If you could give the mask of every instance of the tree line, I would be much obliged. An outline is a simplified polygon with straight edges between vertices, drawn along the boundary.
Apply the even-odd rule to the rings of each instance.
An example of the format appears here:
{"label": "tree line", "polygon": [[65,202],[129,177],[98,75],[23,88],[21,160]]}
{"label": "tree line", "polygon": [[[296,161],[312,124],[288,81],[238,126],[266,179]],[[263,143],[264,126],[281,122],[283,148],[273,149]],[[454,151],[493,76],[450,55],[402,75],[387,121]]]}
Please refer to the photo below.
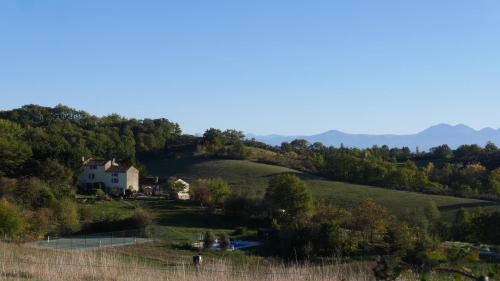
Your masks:
{"label": "tree line", "polygon": [[[463,145],[454,150],[447,145],[443,145],[433,148],[428,152],[412,152],[408,147],[398,148],[390,148],[386,146],[375,146],[365,149],[342,147],[327,147],[320,143],[311,144],[304,140],[295,140],[289,143],[285,142],[279,146],[271,149],[279,154],[272,157],[262,157],[259,161],[276,164],[319,175],[335,180],[403,190],[412,191],[489,199],[498,199],[500,195],[500,151],[494,143],[489,143],[484,147],[477,145]],[[249,145],[266,146],[253,140],[245,142]]]}
{"label": "tree line", "polygon": [[[427,152],[416,151],[412,152],[409,147],[391,148],[385,145],[361,149],[342,146],[338,147],[326,146],[319,142],[311,144],[304,140],[298,139],[291,142],[284,142],[279,146],[272,146],[253,140],[247,140],[242,132],[234,130],[223,131],[211,128],[207,130],[198,141],[197,151],[201,154],[216,157],[239,159],[249,159],[261,162],[283,166],[326,177],[333,180],[370,185],[401,190],[486,199],[498,200],[500,195],[500,149],[494,144],[490,142],[483,147],[475,144],[470,145],[464,144],[453,150],[446,144],[432,148]],[[255,160],[250,148],[256,148],[272,152],[275,154],[259,154]]]}

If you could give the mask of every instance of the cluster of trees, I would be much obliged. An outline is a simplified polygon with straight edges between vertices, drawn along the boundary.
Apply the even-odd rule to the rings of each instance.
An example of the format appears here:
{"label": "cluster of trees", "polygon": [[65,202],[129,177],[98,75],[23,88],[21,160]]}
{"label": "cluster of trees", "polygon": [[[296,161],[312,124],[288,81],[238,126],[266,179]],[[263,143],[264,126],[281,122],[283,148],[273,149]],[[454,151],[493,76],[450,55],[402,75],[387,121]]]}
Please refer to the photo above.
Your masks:
{"label": "cluster of trees", "polygon": [[393,265],[388,266],[383,258],[374,270],[378,280],[394,280],[405,267],[421,273],[424,281],[428,271],[441,270],[458,274],[476,275],[461,269],[465,262],[479,259],[477,251],[443,247],[441,242],[456,239],[461,241],[499,243],[500,231],[500,212],[490,213],[479,212],[471,214],[464,210],[457,212],[455,220],[450,224],[441,220],[441,214],[436,204],[432,201],[421,210],[409,210],[397,217],[392,215],[386,208],[369,199],[363,201],[352,209],[345,209],[323,202],[314,203],[306,185],[296,175],[286,174],[270,179],[264,199],[251,199],[234,196],[228,199],[224,206],[226,214],[248,220],[259,218],[261,224],[267,222],[275,231],[274,241],[269,245],[274,246],[275,253],[283,258],[294,261],[301,260],[313,260],[317,258],[366,256],[379,255],[392,257]]}
{"label": "cluster of trees", "polygon": [[32,178],[12,179],[0,177],[0,218],[5,218],[0,220],[0,235],[9,238],[16,238],[22,235],[26,237],[39,238],[44,236],[49,233],[65,234],[75,232],[80,230],[80,218],[78,206],[74,199],[74,189],[68,183],[60,182],[53,182],[49,183],[33,177]]}
{"label": "cluster of trees", "polygon": [[0,111],[0,217],[5,219],[0,221],[0,236],[17,237],[22,234],[26,237],[39,237],[49,233],[62,234],[80,231],[82,219],[74,196],[76,176],[79,172],[82,157],[115,158],[123,164],[133,164],[141,167],[137,161],[139,155],[154,151],[161,151],[169,141],[178,137],[181,133],[179,126],[165,119],[147,119],[143,120],[129,119],[114,114],[100,118],[62,105],[53,108],[34,105],[29,105],[9,111]]}
{"label": "cluster of trees", "polygon": [[420,153],[413,156],[415,159],[420,160],[435,161],[437,162],[442,161],[456,163],[479,163],[485,166],[490,170],[500,166],[500,151],[494,143],[489,142],[483,147],[475,144],[469,145],[465,144],[460,146],[454,150],[445,144],[430,149],[429,152]]}
{"label": "cluster of trees", "polygon": [[[214,234],[210,231],[206,231],[203,237],[203,248],[204,250],[208,250],[212,249],[212,248],[215,243],[216,239]],[[230,239],[228,235],[225,233],[220,233],[217,240],[218,241],[218,245],[220,250],[228,250],[231,245]]]}
{"label": "cluster of trees", "polygon": [[433,224],[438,223],[439,211],[435,204],[430,204],[425,212],[416,212],[408,215],[408,221],[401,222],[391,215],[388,210],[371,200],[365,200],[352,210],[343,209],[327,203],[321,203],[314,204],[309,190],[305,183],[292,173],[274,177],[270,180],[263,199],[251,199],[243,197],[234,196],[228,199],[224,206],[226,215],[235,216],[245,221],[260,219],[261,223],[267,222],[279,233],[274,244],[278,246],[276,250],[282,257],[292,259],[309,259],[319,256],[349,256],[363,254],[386,254],[415,247],[417,242],[428,238],[427,234]]}
{"label": "cluster of trees", "polygon": [[198,182],[198,186],[194,191],[194,200],[198,203],[203,207],[207,207],[209,210],[214,211],[218,208],[220,208],[224,205],[226,201],[231,195],[231,189],[228,183],[221,179],[210,179],[208,180],[201,180]]}
{"label": "cluster of trees", "polygon": [[168,141],[179,136],[181,131],[178,125],[165,119],[128,119],[115,114],[99,118],[90,114],[60,105],[53,108],[34,105],[28,105],[17,109],[0,112],[0,175],[14,177],[44,174],[38,169],[44,167],[43,162],[50,160],[74,171],[80,169],[82,156],[115,159],[124,164],[138,164],[136,156],[146,152],[162,150]]}
{"label": "cluster of trees", "polygon": [[151,219],[147,213],[139,208],[130,214],[101,212],[86,204],[78,204],[75,199],[75,189],[69,182],[57,181],[45,181],[35,177],[25,177],[16,179],[0,177],[0,239],[21,239],[25,240],[40,239],[48,235],[52,236],[70,234],[78,232],[91,233],[144,228],[150,224]]}
{"label": "cluster of trees", "polygon": [[249,151],[245,145],[243,132],[231,129],[226,130],[222,131],[218,129],[211,128],[206,130],[204,134],[198,147],[198,152],[204,153],[211,156],[224,157],[228,157],[233,158],[242,159],[249,155]]}
{"label": "cluster of trees", "polygon": [[[500,197],[500,163],[496,163],[500,157],[500,152],[494,144],[489,143],[483,148],[476,145],[463,145],[454,150],[445,145],[434,148],[426,153],[413,153],[407,148],[394,148],[390,149],[386,146],[363,149],[342,147],[327,147],[319,143],[310,144],[304,140],[296,140],[289,143],[283,143],[280,148],[280,152],[287,157],[275,157],[274,161],[278,164],[313,173],[319,174],[335,180],[413,191],[474,197],[495,198]],[[274,160],[268,158],[268,162]]]}
{"label": "cluster of trees", "polygon": [[455,219],[452,224],[447,238],[457,241],[465,241],[473,243],[485,243],[499,245],[500,243],[500,212],[486,212],[480,209],[472,212],[465,209],[460,209],[456,214]]}

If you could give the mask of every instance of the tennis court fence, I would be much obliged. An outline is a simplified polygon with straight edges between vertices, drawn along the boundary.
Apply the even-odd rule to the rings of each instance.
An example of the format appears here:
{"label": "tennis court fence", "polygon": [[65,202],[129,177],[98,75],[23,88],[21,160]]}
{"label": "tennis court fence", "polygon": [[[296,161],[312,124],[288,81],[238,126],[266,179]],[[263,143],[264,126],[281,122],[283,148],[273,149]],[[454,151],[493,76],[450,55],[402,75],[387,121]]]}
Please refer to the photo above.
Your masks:
{"label": "tennis court fence", "polygon": [[145,243],[155,241],[154,235],[145,229],[134,229],[132,230],[126,230],[110,232],[86,234],[82,234],[78,235],[57,237],[58,236],[48,236],[42,240],[31,242],[32,246],[43,248],[71,250],[80,250],[100,248],[132,245]]}

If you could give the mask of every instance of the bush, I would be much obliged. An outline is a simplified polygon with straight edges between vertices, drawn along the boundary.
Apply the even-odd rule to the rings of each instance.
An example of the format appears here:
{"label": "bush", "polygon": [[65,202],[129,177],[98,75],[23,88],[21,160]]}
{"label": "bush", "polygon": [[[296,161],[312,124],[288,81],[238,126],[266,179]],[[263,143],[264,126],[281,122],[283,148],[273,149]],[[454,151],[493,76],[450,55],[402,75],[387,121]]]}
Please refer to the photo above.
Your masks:
{"label": "bush", "polygon": [[109,198],[105,192],[101,189],[97,189],[96,191],[96,195],[97,199],[102,200],[108,199]]}
{"label": "bush", "polygon": [[226,200],[231,194],[231,190],[229,184],[223,180],[219,179],[211,179],[207,181],[202,181],[198,187],[195,192],[195,200],[203,206],[215,208],[222,206]]}
{"label": "bush", "polygon": [[143,209],[136,209],[133,214],[128,221],[131,228],[136,229],[145,228],[151,224],[152,220],[151,215],[148,213]]}
{"label": "bush", "polygon": [[26,225],[29,226],[30,234],[38,239],[42,239],[49,233],[53,233],[57,232],[57,227],[55,224],[58,220],[54,213],[54,210],[47,208],[42,208],[35,211],[25,210],[24,215],[26,219]]}
{"label": "bush", "polygon": [[16,201],[21,204],[27,207],[36,209],[41,208],[48,208],[52,207],[56,199],[53,193],[46,183],[36,178],[30,178],[18,182],[15,192]]}
{"label": "bush", "polygon": [[219,246],[221,250],[227,250],[230,246],[230,240],[227,234],[225,233],[223,233],[219,235]]}
{"label": "bush", "polygon": [[3,198],[13,199],[17,183],[17,180],[4,177],[1,177],[0,175],[0,197]]}
{"label": "bush", "polygon": [[58,203],[55,209],[56,213],[59,223],[59,231],[61,234],[74,233],[80,229],[80,223],[79,218],[78,205],[72,200],[68,198],[64,198]]}
{"label": "bush", "polygon": [[234,232],[234,235],[244,235],[246,232],[246,228],[244,227],[237,227]]}
{"label": "bush", "polygon": [[207,231],[205,234],[203,244],[204,251],[205,250],[211,249],[211,248],[215,242],[215,238],[213,233],[211,231]]}
{"label": "bush", "polygon": [[253,218],[257,218],[263,214],[261,200],[248,198],[241,196],[233,195],[227,199],[224,205],[223,210],[225,215],[234,218],[244,221],[248,221]]}
{"label": "bush", "polygon": [[15,238],[19,235],[23,233],[25,225],[25,221],[23,216],[18,208],[14,205],[3,199],[0,202],[0,235],[11,238]]}
{"label": "bush", "polygon": [[146,228],[151,224],[152,220],[151,215],[142,209],[136,209],[132,215],[124,218],[119,212],[110,212],[103,216],[98,214],[93,214],[92,211],[85,208],[81,208],[81,215],[96,215],[92,220],[87,220],[82,233],[95,233],[108,232],[129,230],[142,229]]}

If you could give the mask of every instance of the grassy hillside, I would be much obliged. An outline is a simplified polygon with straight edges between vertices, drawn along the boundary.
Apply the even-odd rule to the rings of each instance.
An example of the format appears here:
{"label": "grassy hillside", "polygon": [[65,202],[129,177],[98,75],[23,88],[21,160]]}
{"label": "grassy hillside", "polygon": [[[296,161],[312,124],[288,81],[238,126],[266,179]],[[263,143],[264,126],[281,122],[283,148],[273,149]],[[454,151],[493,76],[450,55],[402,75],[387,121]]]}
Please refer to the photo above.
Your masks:
{"label": "grassy hillside", "polygon": [[219,177],[229,182],[235,192],[243,193],[252,196],[262,196],[266,187],[269,178],[280,173],[295,173],[308,183],[315,198],[328,200],[343,207],[352,207],[365,198],[371,198],[387,207],[396,214],[401,214],[406,210],[424,208],[431,200],[435,201],[448,218],[452,216],[453,212],[461,208],[473,208],[482,207],[486,209],[495,209],[500,210],[500,204],[486,201],[446,196],[441,196],[393,190],[332,181],[286,168],[242,160],[217,160],[193,157],[176,160],[159,160],[147,162],[146,165],[151,174],[159,176],[178,176],[193,182],[198,179]]}

